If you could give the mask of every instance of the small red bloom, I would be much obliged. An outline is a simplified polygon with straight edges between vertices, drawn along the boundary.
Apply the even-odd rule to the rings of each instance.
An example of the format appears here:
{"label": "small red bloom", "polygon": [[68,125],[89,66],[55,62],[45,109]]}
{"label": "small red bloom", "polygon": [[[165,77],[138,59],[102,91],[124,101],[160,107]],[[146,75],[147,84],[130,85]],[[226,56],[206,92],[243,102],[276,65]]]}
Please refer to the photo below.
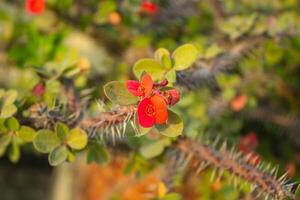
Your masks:
{"label": "small red bloom", "polygon": [[166,103],[170,106],[173,106],[174,105],[178,102],[180,98],[180,94],[178,90],[174,89],[166,91],[167,97],[168,102]]}
{"label": "small red bloom", "polygon": [[26,11],[31,14],[35,15],[43,13],[45,9],[45,1],[43,0],[26,0],[25,7],[26,7]]}
{"label": "small red bloom", "polygon": [[153,81],[150,75],[149,74],[145,74],[142,78],[140,82],[133,80],[128,80],[126,83],[127,88],[129,91],[131,93],[136,96],[148,97],[151,93],[153,88]]}
{"label": "small red bloom", "polygon": [[158,94],[155,94],[151,97],[144,98],[140,103],[139,102],[137,113],[138,113],[138,117],[139,123],[141,126],[146,128],[151,127],[155,124],[161,124],[166,123],[166,122],[168,118],[168,114],[166,102],[162,96]]}
{"label": "small red bloom", "polygon": [[256,148],[258,144],[258,140],[256,134],[253,132],[251,132],[249,133],[240,139],[239,148],[242,152],[247,153],[251,152],[252,151]]}
{"label": "small red bloom", "polygon": [[38,96],[40,96],[44,94],[45,90],[45,85],[43,83],[40,83],[36,84],[32,90],[33,95]]}
{"label": "small red bloom", "polygon": [[158,10],[158,6],[156,4],[146,0],[143,0],[141,5],[142,11],[143,11],[149,14],[153,14],[157,13]]}

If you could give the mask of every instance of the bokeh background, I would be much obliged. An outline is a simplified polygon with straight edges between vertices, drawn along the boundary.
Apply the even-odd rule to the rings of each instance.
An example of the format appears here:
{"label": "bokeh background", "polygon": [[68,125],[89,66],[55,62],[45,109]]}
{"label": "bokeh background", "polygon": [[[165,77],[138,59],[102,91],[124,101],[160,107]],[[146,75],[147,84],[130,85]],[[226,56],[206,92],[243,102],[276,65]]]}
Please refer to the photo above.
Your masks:
{"label": "bokeh background", "polygon": [[[255,155],[256,162],[266,162],[279,167],[279,173],[287,172],[292,181],[299,181],[300,147],[300,23],[300,0],[294,0],[151,0],[46,0],[32,10],[24,0],[0,0],[0,88],[12,88],[18,91],[19,105],[42,101],[50,104],[56,99],[63,99],[58,81],[43,82],[37,72],[45,72],[61,71],[69,66],[75,66],[75,86],[80,89],[91,89],[90,98],[106,102],[102,88],[107,81],[133,79],[131,68],[138,59],[152,56],[156,48],[164,47],[171,51],[181,44],[193,43],[199,49],[199,57],[193,67],[177,74],[177,86],[182,91],[182,97],[175,109],[183,117],[185,125],[185,134],[191,138],[206,134],[212,141],[219,137],[243,152]],[[1,151],[0,168],[0,200],[75,200],[126,199],[131,200],[154,199],[162,154],[169,144],[160,138],[148,136],[138,141],[124,141],[121,147],[112,147],[109,151],[109,160],[106,156],[99,163],[107,161],[105,165],[95,164],[86,164],[84,155],[78,156],[73,163],[67,163],[55,168],[49,167],[47,156],[36,153],[30,144],[23,146],[17,150]],[[182,199],[217,200],[227,200],[242,199],[240,190],[235,189],[226,179],[218,181],[209,181],[211,172],[208,170],[196,176],[191,172],[179,176],[175,191],[181,195]],[[98,109],[95,101],[90,101],[87,112],[93,113]],[[249,196],[243,195],[243,199],[253,199]]]}

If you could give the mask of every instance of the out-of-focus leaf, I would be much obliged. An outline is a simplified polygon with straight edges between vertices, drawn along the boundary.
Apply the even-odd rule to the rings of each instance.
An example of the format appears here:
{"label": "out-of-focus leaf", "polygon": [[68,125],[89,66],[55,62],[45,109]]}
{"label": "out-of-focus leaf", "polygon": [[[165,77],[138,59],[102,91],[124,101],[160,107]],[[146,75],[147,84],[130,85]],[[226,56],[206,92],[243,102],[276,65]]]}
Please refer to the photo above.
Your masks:
{"label": "out-of-focus leaf", "polygon": [[33,140],[33,143],[36,150],[42,153],[48,153],[50,152],[57,147],[61,143],[60,140],[54,132],[50,130],[44,129],[43,130],[39,130]]}
{"label": "out-of-focus leaf", "polygon": [[105,94],[110,101],[116,104],[123,105],[127,105],[136,104],[138,100],[138,98],[130,93],[129,92],[124,82],[117,81],[113,81],[108,83],[104,86],[104,90]]}
{"label": "out-of-focus leaf", "polygon": [[9,148],[8,155],[9,160],[14,163],[18,162],[20,158],[20,148],[16,141],[13,139],[12,143]]}
{"label": "out-of-focus leaf", "polygon": [[20,130],[16,132],[17,136],[19,136],[23,141],[28,142],[32,142],[37,133],[36,132],[35,130],[27,126],[21,126]]}
{"label": "out-of-focus leaf", "polygon": [[108,152],[106,150],[103,145],[96,142],[91,142],[90,144],[89,142],[88,148],[87,163],[92,163],[93,161],[97,163],[98,164],[103,164],[108,162],[109,158]]}
{"label": "out-of-focus leaf", "polygon": [[169,114],[167,123],[166,124],[156,125],[157,130],[162,134],[168,137],[176,137],[182,134],[183,130],[183,122],[181,118],[175,113],[174,112],[169,110]]}
{"label": "out-of-focus leaf", "polygon": [[164,73],[166,72],[166,68],[165,68],[159,63],[156,60],[148,58],[146,59],[141,59],[135,63],[134,68],[133,66],[133,71],[135,75],[138,79],[140,78],[143,72],[145,72],[151,75],[154,81],[162,80],[164,77]]}
{"label": "out-of-focus leaf", "polygon": [[68,150],[66,146],[64,145],[59,147],[58,147],[53,150],[49,155],[48,160],[51,166],[56,166],[62,163],[67,159],[68,155]]}
{"label": "out-of-focus leaf", "polygon": [[12,115],[16,113],[17,109],[17,107],[13,104],[9,104],[11,105],[8,105],[2,108],[0,115],[0,118],[8,118],[12,116]]}
{"label": "out-of-focus leaf", "polygon": [[172,56],[174,60],[174,66],[175,70],[179,71],[184,70],[191,66],[196,60],[198,56],[198,51],[196,47],[194,45],[190,44],[186,44],[179,47],[173,52]]}
{"label": "out-of-focus leaf", "polygon": [[59,138],[63,141],[66,139],[69,131],[69,129],[67,125],[63,123],[59,122],[57,124],[56,122],[55,130]]}
{"label": "out-of-focus leaf", "polygon": [[13,104],[16,99],[18,94],[17,91],[13,90],[7,90],[9,91],[5,92],[4,99],[4,106],[6,106],[12,104]]}
{"label": "out-of-focus leaf", "polygon": [[166,74],[166,78],[169,82],[170,83],[172,84],[176,82],[176,73],[175,69],[170,69]]}
{"label": "out-of-focus leaf", "polygon": [[12,137],[12,135],[10,134],[4,134],[0,135],[0,148],[8,146],[10,144]]}
{"label": "out-of-focus leaf", "polygon": [[216,44],[214,44],[210,46],[206,51],[204,56],[206,59],[210,59],[215,57],[224,51],[221,47]]}
{"label": "out-of-focus leaf", "polygon": [[168,194],[158,200],[182,200],[182,198],[179,194],[175,193],[170,193]]}
{"label": "out-of-focus leaf", "polygon": [[17,119],[13,117],[10,118],[5,121],[5,126],[10,130],[15,131],[19,130],[20,126],[20,125]]}
{"label": "out-of-focus leaf", "polygon": [[86,146],[88,141],[88,137],[85,131],[79,128],[75,128],[70,131],[67,140],[67,144],[72,148],[78,150],[82,149]]}
{"label": "out-of-focus leaf", "polygon": [[163,141],[161,140],[157,140],[155,141],[151,141],[146,144],[145,144],[140,148],[140,152],[145,158],[149,159],[155,157],[159,155],[163,152],[165,145]]}
{"label": "out-of-focus leaf", "polygon": [[164,48],[160,48],[156,50],[154,54],[155,59],[160,62],[162,66],[169,69],[170,67],[171,69],[172,64],[171,57],[170,59],[170,54],[168,50]]}

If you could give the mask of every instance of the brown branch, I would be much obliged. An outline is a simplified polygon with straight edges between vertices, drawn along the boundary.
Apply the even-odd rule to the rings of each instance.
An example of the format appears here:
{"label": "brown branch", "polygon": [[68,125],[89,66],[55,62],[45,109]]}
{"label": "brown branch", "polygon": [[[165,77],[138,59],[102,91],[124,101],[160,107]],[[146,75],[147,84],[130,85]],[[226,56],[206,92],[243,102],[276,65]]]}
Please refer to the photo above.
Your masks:
{"label": "brown branch", "polygon": [[183,158],[183,162],[187,163],[191,166],[196,166],[197,170],[195,171],[201,171],[208,166],[212,166],[214,168],[219,170],[219,177],[222,175],[223,171],[228,171],[232,174],[245,180],[253,185],[253,192],[257,192],[259,196],[269,197],[270,196],[274,199],[280,199],[284,197],[288,197],[293,198],[293,194],[291,192],[291,185],[286,185],[285,179],[285,175],[278,179],[277,178],[276,171],[275,169],[270,172],[270,169],[263,169],[253,162],[253,157],[249,156],[250,155],[245,156],[233,151],[228,151],[225,144],[223,144],[220,150],[217,149],[209,145],[198,143],[191,139],[180,139],[175,147],[181,154],[181,159]]}

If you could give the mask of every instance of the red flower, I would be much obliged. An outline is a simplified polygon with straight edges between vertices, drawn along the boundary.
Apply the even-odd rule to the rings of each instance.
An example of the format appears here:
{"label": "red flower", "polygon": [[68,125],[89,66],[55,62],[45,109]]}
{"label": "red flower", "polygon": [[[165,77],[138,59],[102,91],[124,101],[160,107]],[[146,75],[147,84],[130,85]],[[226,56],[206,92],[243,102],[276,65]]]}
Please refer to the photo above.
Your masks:
{"label": "red flower", "polygon": [[149,74],[145,74],[142,78],[140,82],[132,80],[128,80],[126,83],[127,88],[129,91],[131,93],[136,96],[148,97],[151,93],[153,88],[153,81],[150,75]]}
{"label": "red flower", "polygon": [[162,96],[158,94],[155,94],[151,97],[144,98],[140,103],[139,102],[137,113],[138,113],[138,117],[139,123],[141,126],[146,128],[151,127],[155,124],[161,124],[166,123],[166,122],[168,118],[168,114],[166,102]]}
{"label": "red flower", "polygon": [[35,15],[43,13],[45,9],[45,1],[43,0],[26,0],[26,5],[25,3],[26,11],[29,13]]}
{"label": "red flower", "polygon": [[245,153],[249,153],[253,151],[257,146],[258,144],[258,140],[256,134],[253,132],[251,132],[241,138],[240,140],[239,147],[240,150]]}
{"label": "red flower", "polygon": [[43,83],[40,83],[36,84],[32,90],[32,93],[36,96],[40,96],[44,94],[45,90],[45,85]]}
{"label": "red flower", "polygon": [[157,13],[158,9],[158,6],[156,4],[149,1],[143,0],[141,5],[142,11],[143,11],[149,14],[153,14]]}

